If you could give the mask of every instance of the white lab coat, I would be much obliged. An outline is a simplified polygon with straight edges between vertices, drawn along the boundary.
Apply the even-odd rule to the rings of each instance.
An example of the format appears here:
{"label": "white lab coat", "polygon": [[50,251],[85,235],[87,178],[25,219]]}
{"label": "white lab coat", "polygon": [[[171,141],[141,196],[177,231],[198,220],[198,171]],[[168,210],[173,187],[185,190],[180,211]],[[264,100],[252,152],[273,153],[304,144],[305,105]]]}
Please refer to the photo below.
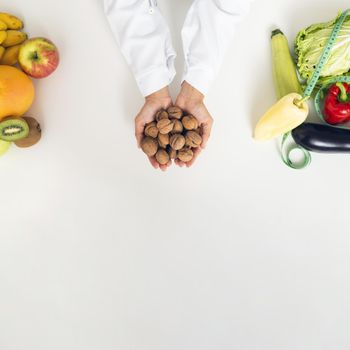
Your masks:
{"label": "white lab coat", "polygon": [[[176,55],[172,45],[169,29],[157,6],[156,0],[104,0],[106,14],[115,37],[127,61],[133,72],[141,93],[146,96],[170,84],[175,76],[174,62]],[[237,24],[248,11],[251,0],[194,0],[186,18],[182,31],[183,47],[185,59],[185,69],[182,78],[204,94],[208,91],[219,70],[222,60],[234,33]]]}

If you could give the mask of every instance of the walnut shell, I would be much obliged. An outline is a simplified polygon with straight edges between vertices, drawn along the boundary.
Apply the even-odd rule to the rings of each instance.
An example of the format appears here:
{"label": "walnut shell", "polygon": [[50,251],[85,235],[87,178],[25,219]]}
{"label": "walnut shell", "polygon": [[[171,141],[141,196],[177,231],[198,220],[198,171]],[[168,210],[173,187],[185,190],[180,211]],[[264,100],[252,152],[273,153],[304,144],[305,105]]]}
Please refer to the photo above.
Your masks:
{"label": "walnut shell", "polygon": [[159,132],[157,127],[156,122],[152,122],[147,124],[146,124],[144,133],[145,135],[153,138],[157,138]]}
{"label": "walnut shell", "polygon": [[176,159],[177,157],[177,151],[173,149],[170,147],[168,151],[168,152],[170,159]]}
{"label": "walnut shell", "polygon": [[182,118],[182,123],[185,129],[188,130],[194,130],[198,128],[198,121],[194,116],[190,115],[189,115]]}
{"label": "walnut shell", "polygon": [[180,134],[174,134],[170,139],[170,145],[174,150],[178,150],[182,149],[185,145],[186,141],[184,136]]}
{"label": "walnut shell", "polygon": [[202,137],[197,133],[193,131],[188,131],[186,134],[186,145],[193,148],[196,148],[200,146],[202,142]]}
{"label": "walnut shell", "polygon": [[177,158],[182,161],[184,162],[188,162],[192,160],[194,155],[193,151],[190,149],[185,148],[179,151],[178,150]]}
{"label": "walnut shell", "polygon": [[179,120],[174,120],[173,123],[174,123],[172,133],[182,133],[183,131],[183,126],[181,121]]}
{"label": "walnut shell", "polygon": [[160,119],[162,120],[158,121],[157,126],[158,129],[161,134],[167,134],[173,130],[173,125],[174,125],[172,121],[168,119]]}
{"label": "walnut shell", "polygon": [[168,146],[170,142],[169,134],[163,134],[159,133],[158,138],[158,142],[160,147],[162,148],[166,148],[167,144]]}
{"label": "walnut shell", "polygon": [[158,143],[156,139],[150,137],[146,137],[142,140],[141,145],[141,147],[144,153],[148,156],[153,156],[157,153],[158,147]]}
{"label": "walnut shell", "polygon": [[169,107],[167,110],[168,113],[170,118],[177,119],[181,119],[182,115],[183,117],[183,113],[182,109],[176,106],[171,106],[173,107]]}
{"label": "walnut shell", "polygon": [[163,119],[168,119],[169,117],[168,112],[163,109],[159,110],[156,114],[156,118],[155,116],[157,122]]}
{"label": "walnut shell", "polygon": [[155,156],[158,163],[162,165],[166,165],[169,161],[170,159],[169,155],[164,149],[160,149],[156,154],[156,156]]}

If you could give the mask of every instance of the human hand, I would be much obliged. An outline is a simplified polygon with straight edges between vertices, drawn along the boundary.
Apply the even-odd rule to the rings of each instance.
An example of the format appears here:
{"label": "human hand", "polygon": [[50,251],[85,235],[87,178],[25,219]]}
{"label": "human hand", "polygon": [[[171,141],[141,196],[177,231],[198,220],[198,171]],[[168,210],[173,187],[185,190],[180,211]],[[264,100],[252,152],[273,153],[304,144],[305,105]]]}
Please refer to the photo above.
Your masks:
{"label": "human hand", "polygon": [[207,109],[204,103],[204,95],[188,83],[185,81],[182,85],[181,90],[177,98],[175,105],[186,111],[187,113],[191,114],[198,120],[201,131],[202,137],[202,142],[201,146],[193,150],[194,151],[194,155],[193,159],[189,162],[185,163],[178,159],[174,161],[178,166],[182,167],[186,165],[188,167],[192,166],[198,157],[202,150],[206,147],[211,131],[213,123],[213,119]]}
{"label": "human hand", "polygon": [[[146,124],[154,121],[154,117],[160,109],[166,109],[172,104],[172,100],[169,92],[168,87],[166,87],[150,95],[145,98],[145,103],[135,119],[135,134],[137,142],[138,147],[141,148],[141,143],[144,136],[144,129]],[[154,157],[148,157],[150,162],[152,166],[156,169],[160,168],[162,171],[166,171],[171,164],[171,160],[165,165],[160,165]]]}

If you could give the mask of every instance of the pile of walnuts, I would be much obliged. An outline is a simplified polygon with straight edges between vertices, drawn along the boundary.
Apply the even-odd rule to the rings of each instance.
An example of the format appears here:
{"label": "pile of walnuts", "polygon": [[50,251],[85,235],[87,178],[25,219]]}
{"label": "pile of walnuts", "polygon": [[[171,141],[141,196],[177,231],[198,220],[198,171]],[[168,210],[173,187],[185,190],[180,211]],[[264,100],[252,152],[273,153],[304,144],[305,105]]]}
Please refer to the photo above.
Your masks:
{"label": "pile of walnuts", "polygon": [[191,115],[186,115],[179,107],[173,106],[165,110],[158,111],[153,122],[146,125],[144,131],[144,137],[141,144],[141,148],[146,155],[151,157],[155,156],[156,160],[160,165],[164,165],[168,163],[170,159],[178,159],[184,162],[189,162],[194,157],[193,149],[199,147],[202,142],[202,138],[200,134],[199,125],[197,119]]}

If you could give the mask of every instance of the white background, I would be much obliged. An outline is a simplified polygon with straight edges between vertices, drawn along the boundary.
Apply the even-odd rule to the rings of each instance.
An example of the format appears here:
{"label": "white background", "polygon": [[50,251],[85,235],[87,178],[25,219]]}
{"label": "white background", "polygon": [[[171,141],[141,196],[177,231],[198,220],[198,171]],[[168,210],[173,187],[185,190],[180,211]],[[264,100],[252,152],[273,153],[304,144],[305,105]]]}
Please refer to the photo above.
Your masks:
{"label": "white background", "polygon": [[[115,44],[103,12],[102,0],[2,0],[1,9],[25,18],[27,30],[31,36],[47,36],[59,46],[62,60],[59,70],[51,78],[36,82],[37,98],[29,114],[41,120],[44,138],[38,146],[28,150],[13,149],[1,159],[0,224],[0,350],[7,350],[265,350],[314,350],[327,349],[348,350],[350,346],[350,253],[349,206],[350,157],[314,155],[312,167],[300,172],[290,170],[281,162],[275,143],[257,144],[251,139],[252,127],[260,115],[275,100],[271,76],[270,31],[279,26],[292,41],[299,30],[312,23],[329,20],[348,5],[348,1],[290,0],[257,0],[249,17],[241,26],[220,74],[206,101],[215,119],[215,128],[208,148],[192,169],[173,168],[166,174],[153,170],[142,153],[136,148],[133,133],[133,119],[143,101],[128,69]],[[172,88],[174,98],[179,87],[182,64],[180,31],[190,0],[158,0],[168,21],[179,56],[177,62],[179,75]]]}

